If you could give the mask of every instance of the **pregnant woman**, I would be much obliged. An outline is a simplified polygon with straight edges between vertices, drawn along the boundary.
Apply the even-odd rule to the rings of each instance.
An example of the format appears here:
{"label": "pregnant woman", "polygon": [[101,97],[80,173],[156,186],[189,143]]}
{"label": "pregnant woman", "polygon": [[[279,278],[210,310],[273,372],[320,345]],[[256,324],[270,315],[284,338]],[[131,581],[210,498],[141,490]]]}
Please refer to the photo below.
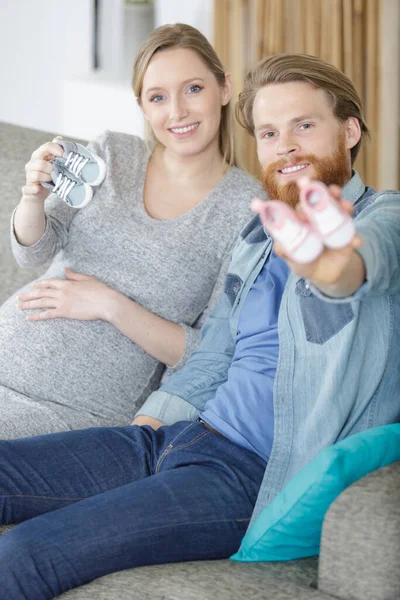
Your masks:
{"label": "pregnant woman", "polygon": [[44,277],[20,290],[0,307],[0,439],[7,439],[103,425],[121,425],[129,423],[144,400],[158,386],[165,367],[181,368],[199,342],[199,327],[222,293],[233,242],[250,216],[250,199],[262,193],[259,184],[237,167],[232,139],[231,83],[212,47],[200,32],[186,24],[167,25],[156,30],[138,52],[134,68],[133,89],[148,126],[148,143],[135,136],[107,132],[87,147],[104,161],[108,173],[85,208],[74,209],[40,184],[52,181],[54,157],[62,160],[63,148],[55,142],[48,142],[35,151],[26,166],[26,185],[12,221],[12,243],[15,256],[22,268],[35,267],[53,259]]}

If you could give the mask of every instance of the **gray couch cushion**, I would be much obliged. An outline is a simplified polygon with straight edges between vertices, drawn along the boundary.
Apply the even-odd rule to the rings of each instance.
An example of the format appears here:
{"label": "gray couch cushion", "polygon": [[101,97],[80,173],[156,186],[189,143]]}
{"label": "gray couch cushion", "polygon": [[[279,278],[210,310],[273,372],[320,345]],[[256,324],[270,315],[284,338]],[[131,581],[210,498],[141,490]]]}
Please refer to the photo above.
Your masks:
{"label": "gray couch cushion", "polygon": [[1,286],[0,304],[18,289],[44,272],[45,267],[32,270],[24,270],[19,267],[12,256],[9,231],[10,225],[10,218],[21,197],[21,189],[25,182],[25,174],[24,167],[34,150],[47,141],[53,139],[54,134],[20,127],[10,124],[0,123],[0,179],[1,183],[0,202],[0,277]]}
{"label": "gray couch cushion", "polygon": [[400,461],[373,472],[345,490],[331,506],[325,518],[321,544],[319,583],[319,588],[327,593],[356,600],[398,600],[400,596]]}
{"label": "gray couch cushion", "polygon": [[62,594],[59,598],[71,600],[87,600],[91,599],[102,600],[116,599],[121,600],[236,600],[327,600],[333,598],[320,592],[315,588],[317,565],[315,558],[287,563],[234,563],[228,560],[192,562],[139,568],[109,575],[80,588]]}

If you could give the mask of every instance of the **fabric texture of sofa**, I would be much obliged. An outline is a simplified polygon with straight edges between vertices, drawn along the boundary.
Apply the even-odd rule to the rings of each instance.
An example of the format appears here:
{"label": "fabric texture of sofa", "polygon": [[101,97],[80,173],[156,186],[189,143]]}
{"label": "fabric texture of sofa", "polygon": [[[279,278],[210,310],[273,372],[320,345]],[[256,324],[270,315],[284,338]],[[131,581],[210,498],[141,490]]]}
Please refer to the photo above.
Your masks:
{"label": "fabric texture of sofa", "polygon": [[[208,600],[309,600],[398,600],[400,596],[400,461],[370,474],[346,489],[332,504],[325,517],[321,541],[321,553],[319,557],[276,563],[239,563],[225,560],[181,563],[137,568],[105,576],[79,588],[63,593],[60,598],[82,600]],[[9,222],[12,211],[18,202],[25,179],[24,166],[35,148],[53,138],[53,134],[0,123],[0,174],[1,182],[0,227],[0,303],[13,292],[41,273],[44,269],[24,271],[17,266],[11,254],[9,238]],[[9,527],[0,527],[0,534],[5,533]]]}

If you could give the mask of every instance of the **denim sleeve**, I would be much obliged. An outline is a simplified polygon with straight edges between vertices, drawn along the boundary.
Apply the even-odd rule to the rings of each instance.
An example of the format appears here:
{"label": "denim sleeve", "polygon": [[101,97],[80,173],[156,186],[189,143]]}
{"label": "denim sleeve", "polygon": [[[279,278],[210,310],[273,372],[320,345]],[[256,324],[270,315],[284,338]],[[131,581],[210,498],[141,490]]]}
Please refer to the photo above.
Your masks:
{"label": "denim sleeve", "polygon": [[230,328],[231,305],[228,296],[224,294],[216,307],[209,315],[201,331],[201,339],[200,344],[183,368],[172,375],[160,389],[170,394],[178,396],[202,411],[207,401],[214,397],[218,387],[227,380],[228,371],[234,352],[234,342]]}
{"label": "denim sleeve", "polygon": [[142,415],[150,416],[159,420],[167,425],[171,425],[180,421],[196,421],[199,412],[195,407],[178,396],[170,394],[161,390],[159,390],[152,393],[136,414],[135,417]]}
{"label": "denim sleeve", "polygon": [[377,296],[388,295],[400,292],[400,192],[393,191],[381,193],[376,197],[375,201],[362,211],[356,221],[356,229],[362,239],[363,243],[361,247],[357,249],[364,261],[366,270],[366,281],[352,296],[338,299],[330,298],[321,293],[315,286],[309,286],[314,295],[328,302],[341,303],[360,300],[367,295]]}

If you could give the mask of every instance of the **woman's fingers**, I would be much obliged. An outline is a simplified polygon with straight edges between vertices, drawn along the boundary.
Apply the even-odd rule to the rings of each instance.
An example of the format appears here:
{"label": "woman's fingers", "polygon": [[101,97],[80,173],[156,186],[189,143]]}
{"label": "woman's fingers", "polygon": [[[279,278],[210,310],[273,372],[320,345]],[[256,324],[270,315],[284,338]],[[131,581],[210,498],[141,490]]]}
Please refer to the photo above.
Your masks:
{"label": "woman's fingers", "polygon": [[44,289],[34,289],[28,292],[18,295],[18,301],[23,302],[36,299],[48,297],[46,298],[55,298],[59,297],[59,291],[53,288],[46,288]]}
{"label": "woman's fingers", "polygon": [[36,183],[31,183],[27,185],[26,185],[21,188],[21,190],[24,196],[35,196],[44,189],[42,187],[40,184]]}
{"label": "woman's fingers", "polygon": [[40,171],[28,171],[27,174],[26,178],[26,182],[28,185],[32,183],[42,182],[46,182],[51,181],[51,177],[49,173],[47,173]]}
{"label": "woman's fingers", "polygon": [[20,301],[17,306],[22,310],[38,309],[43,308],[56,308],[57,300],[55,299],[49,298],[42,298],[26,301]]}
{"label": "woman's fingers", "polygon": [[68,287],[72,283],[62,279],[58,279],[54,278],[55,279],[45,280],[40,280],[33,283],[33,288],[41,289],[52,288],[59,290],[61,290]]}
{"label": "woman's fingers", "polygon": [[43,160],[38,160],[40,159],[36,160],[32,160],[28,162],[25,166],[25,170],[27,174],[31,172],[42,172],[48,174],[52,172],[53,168],[53,164],[49,161]]}
{"label": "woman's fingers", "polygon": [[53,142],[47,142],[34,151],[31,157],[31,161],[38,160],[49,160],[54,157],[62,157],[64,151],[62,147],[58,144]]}
{"label": "woman's fingers", "polygon": [[68,268],[66,268],[65,271],[66,276],[69,280],[74,281],[89,281],[87,280],[95,279],[95,277],[86,275],[78,272],[75,272]]}

